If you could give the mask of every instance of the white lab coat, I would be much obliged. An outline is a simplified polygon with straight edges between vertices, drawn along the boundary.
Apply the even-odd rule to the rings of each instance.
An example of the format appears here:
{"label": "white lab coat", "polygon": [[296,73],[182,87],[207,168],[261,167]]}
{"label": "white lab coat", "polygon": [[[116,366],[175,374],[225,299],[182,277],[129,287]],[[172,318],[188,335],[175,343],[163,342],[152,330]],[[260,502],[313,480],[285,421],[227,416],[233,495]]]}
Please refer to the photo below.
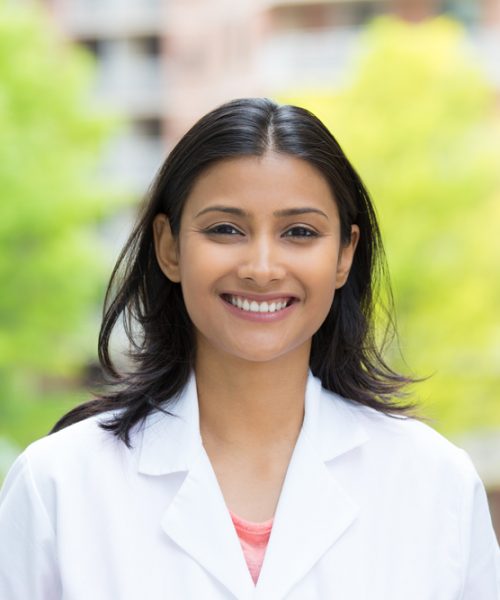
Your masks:
{"label": "white lab coat", "polygon": [[131,450],[97,426],[98,418],[91,418],[32,444],[14,464],[0,497],[0,600],[193,600],[230,599],[249,600],[498,600],[500,596],[500,553],[492,528],[484,489],[467,455],[427,426],[412,419],[393,419],[329,393],[309,374],[303,426],[288,469],[258,584],[253,584],[228,511],[200,437],[196,388],[194,376],[173,408],[176,418],[157,413],[149,418],[144,429],[135,428]]}

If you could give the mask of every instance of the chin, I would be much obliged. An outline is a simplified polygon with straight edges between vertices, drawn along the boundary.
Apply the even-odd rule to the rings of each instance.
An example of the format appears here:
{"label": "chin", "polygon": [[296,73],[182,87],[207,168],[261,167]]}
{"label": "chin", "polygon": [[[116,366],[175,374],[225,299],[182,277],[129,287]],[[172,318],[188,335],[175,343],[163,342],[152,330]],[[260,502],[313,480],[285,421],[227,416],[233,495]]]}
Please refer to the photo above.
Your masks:
{"label": "chin", "polygon": [[253,363],[269,363],[278,360],[285,359],[287,355],[291,356],[301,348],[302,344],[290,348],[283,349],[283,347],[267,347],[263,346],[257,347],[252,350],[247,348],[238,350],[234,349],[232,350],[226,349],[223,351],[237,359]]}

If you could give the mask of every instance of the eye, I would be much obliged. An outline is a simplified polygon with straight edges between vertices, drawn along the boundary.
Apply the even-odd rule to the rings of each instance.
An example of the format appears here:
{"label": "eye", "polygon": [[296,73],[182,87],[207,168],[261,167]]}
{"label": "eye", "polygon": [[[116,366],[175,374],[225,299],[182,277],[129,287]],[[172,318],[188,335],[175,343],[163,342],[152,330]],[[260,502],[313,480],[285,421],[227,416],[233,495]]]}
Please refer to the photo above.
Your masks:
{"label": "eye", "polygon": [[303,238],[301,239],[307,238],[318,237],[319,234],[315,231],[309,228],[302,226],[296,226],[287,230],[283,235],[284,237],[291,238]]}
{"label": "eye", "polygon": [[219,224],[209,228],[205,230],[205,233],[213,235],[227,235],[231,236],[236,235],[244,235],[231,224],[223,223],[224,224]]}

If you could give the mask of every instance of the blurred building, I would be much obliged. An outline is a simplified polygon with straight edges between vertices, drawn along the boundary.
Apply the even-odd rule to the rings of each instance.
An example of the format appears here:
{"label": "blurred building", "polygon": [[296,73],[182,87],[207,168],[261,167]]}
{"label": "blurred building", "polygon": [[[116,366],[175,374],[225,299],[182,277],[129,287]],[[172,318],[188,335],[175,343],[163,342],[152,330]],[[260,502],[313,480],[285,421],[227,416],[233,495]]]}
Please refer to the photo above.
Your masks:
{"label": "blurred building", "polygon": [[97,71],[95,85],[96,98],[115,113],[123,116],[127,124],[121,135],[114,140],[104,159],[103,170],[106,177],[138,195],[146,189],[152,175],[159,165],[164,153],[164,122],[168,104],[166,66],[164,1],[157,0],[44,0],[52,12],[59,27],[66,37],[87,47],[97,58]]}
{"label": "blurred building", "polygon": [[86,46],[97,57],[96,97],[127,118],[128,128],[110,147],[103,165],[105,174],[139,195],[144,191],[168,149],[197,118],[213,107],[230,98],[255,95],[272,95],[290,87],[341,84],[362,26],[377,14],[392,13],[414,22],[445,11],[466,25],[491,78],[500,89],[500,4],[498,0],[240,0],[236,2],[229,0],[44,0],[65,36]]}

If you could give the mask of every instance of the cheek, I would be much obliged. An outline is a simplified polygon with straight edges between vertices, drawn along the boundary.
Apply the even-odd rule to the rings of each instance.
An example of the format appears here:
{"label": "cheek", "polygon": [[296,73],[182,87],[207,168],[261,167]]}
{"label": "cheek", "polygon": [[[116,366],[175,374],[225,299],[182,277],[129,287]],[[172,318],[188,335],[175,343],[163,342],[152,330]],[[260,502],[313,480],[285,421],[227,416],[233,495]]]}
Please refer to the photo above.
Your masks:
{"label": "cheek", "polygon": [[321,257],[323,260],[317,262],[315,269],[311,269],[309,282],[310,296],[309,310],[311,321],[310,320],[311,328],[315,332],[319,330],[330,312],[336,291],[337,252],[325,252]]}
{"label": "cheek", "polygon": [[180,249],[180,273],[181,285],[185,304],[192,321],[197,325],[196,321],[203,319],[205,314],[210,314],[207,310],[207,303],[214,300],[217,281],[227,269],[229,265],[227,253],[211,244],[205,244],[198,240],[196,244],[190,243],[183,244]]}
{"label": "cheek", "polygon": [[222,276],[230,270],[233,265],[233,260],[232,253],[222,245],[218,245],[201,241],[196,244],[190,244],[186,243],[181,249],[180,256],[180,267],[181,281],[184,281],[185,285],[190,287],[203,288],[206,294],[214,285],[218,278]]}
{"label": "cheek", "polygon": [[306,278],[310,292],[319,302],[326,302],[330,297],[330,303],[333,298],[336,286],[336,279],[338,258],[338,254],[336,246],[332,247],[327,246],[320,249],[320,251],[316,252],[300,263],[300,268]]}

